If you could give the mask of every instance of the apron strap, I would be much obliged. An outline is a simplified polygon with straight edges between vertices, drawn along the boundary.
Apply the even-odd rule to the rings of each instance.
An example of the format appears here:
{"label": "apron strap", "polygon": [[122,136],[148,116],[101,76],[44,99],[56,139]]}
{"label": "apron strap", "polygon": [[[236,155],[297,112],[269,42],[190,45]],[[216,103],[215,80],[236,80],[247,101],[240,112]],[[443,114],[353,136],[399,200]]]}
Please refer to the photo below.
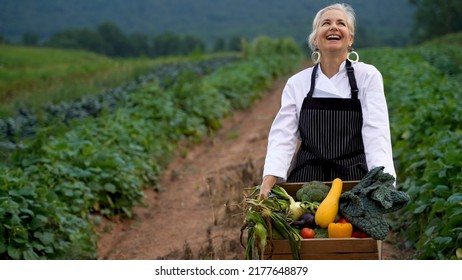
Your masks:
{"label": "apron strap", "polygon": [[[348,77],[351,90],[351,98],[354,99],[358,99],[358,92],[359,92],[356,81],[354,73],[354,69],[351,64],[350,60],[346,60],[345,69],[346,67],[347,75]],[[312,98],[314,92],[316,75],[319,65],[319,63],[314,66],[314,67],[312,71],[311,78],[311,82],[310,89],[307,95],[308,98]]]}
{"label": "apron strap", "polygon": [[311,80],[310,90],[307,95],[306,97],[308,98],[312,98],[314,91],[315,85],[315,81],[317,72],[319,65],[319,63],[315,65],[312,71]]}
{"label": "apron strap", "polygon": [[356,81],[354,73],[354,69],[351,65],[351,63],[348,59],[345,66],[347,71],[347,75],[349,80],[351,91],[351,98],[354,99],[358,99],[358,92],[359,92]]}

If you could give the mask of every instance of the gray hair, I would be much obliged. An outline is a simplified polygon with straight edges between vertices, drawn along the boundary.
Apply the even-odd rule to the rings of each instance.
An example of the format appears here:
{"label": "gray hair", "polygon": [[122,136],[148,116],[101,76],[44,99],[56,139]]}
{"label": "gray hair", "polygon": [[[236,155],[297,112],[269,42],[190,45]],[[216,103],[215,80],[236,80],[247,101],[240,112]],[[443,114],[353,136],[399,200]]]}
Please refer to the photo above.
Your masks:
{"label": "gray hair", "polygon": [[347,26],[350,32],[350,36],[354,36],[355,32],[356,22],[356,18],[354,10],[350,5],[342,3],[336,3],[338,4],[333,4],[322,9],[317,13],[313,21],[313,29],[311,33],[308,37],[307,41],[310,47],[314,51],[316,48],[314,41],[316,37],[322,15],[327,11],[332,10],[339,10],[344,12],[346,16],[347,20]]}

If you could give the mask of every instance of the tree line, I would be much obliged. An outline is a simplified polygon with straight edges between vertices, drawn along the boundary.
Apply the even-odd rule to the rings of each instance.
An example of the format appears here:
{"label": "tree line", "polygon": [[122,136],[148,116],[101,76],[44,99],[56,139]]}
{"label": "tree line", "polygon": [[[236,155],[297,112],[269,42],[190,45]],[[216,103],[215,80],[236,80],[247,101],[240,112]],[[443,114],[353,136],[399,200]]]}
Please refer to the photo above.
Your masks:
{"label": "tree line", "polygon": [[[94,30],[86,28],[64,30],[53,35],[44,42],[40,42],[39,36],[30,32],[24,33],[20,44],[31,46],[46,46],[60,48],[82,49],[114,57],[155,57],[171,55],[184,55],[197,51],[201,52],[210,51],[239,51],[242,37],[234,36],[230,38],[216,38],[214,42],[208,43],[196,36],[179,34],[172,32],[166,32],[156,36],[150,36],[138,33],[126,34],[113,23],[107,22],[97,26]],[[451,33],[462,32],[462,22],[459,17],[462,13],[462,5],[459,0],[408,0],[415,8],[413,20],[413,29],[409,37],[411,43],[419,43],[429,39]],[[364,30],[358,29],[358,36],[366,38],[365,42],[372,42],[374,37],[366,37]],[[0,34],[0,44],[9,43],[6,38]]]}
{"label": "tree line", "polygon": [[414,15],[414,24],[412,32],[412,37],[415,42],[421,42],[436,37],[452,33],[462,32],[462,21],[460,18],[462,14],[462,2],[459,0],[409,0],[410,3],[414,5],[416,9]]}
{"label": "tree line", "polygon": [[[67,29],[59,32],[53,35],[47,40],[40,42],[39,36],[31,32],[27,32],[23,34],[20,44],[27,46],[40,46],[57,48],[80,49],[102,54],[111,57],[157,57],[173,55],[186,55],[196,52],[205,52],[210,51],[214,52],[225,51],[240,51],[241,45],[241,38],[237,36],[233,36],[227,40],[223,38],[217,38],[212,46],[208,46],[201,38],[191,35],[182,35],[172,32],[167,32],[154,36],[150,36],[138,33],[126,34],[115,24],[111,22],[106,22],[99,25],[93,30],[88,28],[72,29]],[[0,36],[0,43],[7,43],[4,38]]]}

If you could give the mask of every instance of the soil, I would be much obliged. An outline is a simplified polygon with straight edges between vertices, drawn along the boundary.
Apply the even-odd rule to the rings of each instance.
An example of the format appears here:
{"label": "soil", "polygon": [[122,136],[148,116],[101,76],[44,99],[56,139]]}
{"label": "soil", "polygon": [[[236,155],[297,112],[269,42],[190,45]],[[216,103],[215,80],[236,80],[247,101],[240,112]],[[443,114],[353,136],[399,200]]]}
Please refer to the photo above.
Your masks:
{"label": "soil", "polygon": [[[179,260],[222,259],[226,260],[243,259],[244,250],[241,245],[240,236],[245,210],[240,206],[249,188],[260,185],[267,142],[268,131],[280,105],[280,97],[286,80],[275,81],[274,87],[249,110],[237,112],[225,121],[220,131],[197,144],[183,144],[178,147],[178,155],[167,168],[160,181],[161,191],[145,190],[147,207],[136,208],[134,218],[109,221],[103,221],[98,230],[99,234],[98,255],[100,259],[121,260],[156,260],[160,259]],[[392,242],[385,240],[383,247],[383,259],[406,259],[405,254]]]}

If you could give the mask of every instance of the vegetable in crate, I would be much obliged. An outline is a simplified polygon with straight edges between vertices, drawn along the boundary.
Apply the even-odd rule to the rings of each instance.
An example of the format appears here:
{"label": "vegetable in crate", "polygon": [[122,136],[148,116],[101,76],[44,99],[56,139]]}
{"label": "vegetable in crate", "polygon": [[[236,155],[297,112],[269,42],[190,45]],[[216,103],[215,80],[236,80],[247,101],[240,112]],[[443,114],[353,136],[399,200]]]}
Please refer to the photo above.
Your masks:
{"label": "vegetable in crate", "polygon": [[356,238],[369,238],[370,236],[366,233],[362,231],[357,229],[358,230],[354,230],[351,237]]}
{"label": "vegetable in crate", "polygon": [[314,202],[318,202],[320,203],[324,200],[328,193],[330,189],[328,186],[323,183],[319,181],[311,181],[313,182],[308,182],[303,185],[296,193],[296,198],[300,201]]}
{"label": "vegetable in crate", "polygon": [[404,192],[396,190],[392,185],[395,179],[392,175],[383,172],[384,167],[376,167],[368,172],[364,178],[354,187],[349,191],[344,192],[340,197],[339,206],[339,211],[342,216],[346,218],[355,226],[363,231],[376,240],[383,240],[389,232],[389,226],[382,215],[399,210],[409,202],[409,195]]}
{"label": "vegetable in crate", "polygon": [[[259,186],[257,186],[250,198],[245,200],[245,208],[248,209],[244,223],[241,229],[241,243],[245,250],[245,259],[263,259],[267,247],[271,251],[273,239],[288,239],[291,249],[293,259],[300,259],[299,250],[301,237],[299,231],[290,225],[291,219],[289,216],[292,210],[290,206],[294,203],[293,199],[285,190],[278,186],[274,186],[271,195],[268,199],[261,200],[253,197],[259,192]],[[247,229],[247,241],[245,245],[243,243],[243,234],[245,229]]]}
{"label": "vegetable in crate", "polygon": [[303,215],[301,219],[292,223],[292,225],[296,227],[297,228],[301,229],[305,227],[307,227],[311,228],[316,226],[315,222],[314,221],[314,214],[310,213],[307,213]]}
{"label": "vegetable in crate", "polygon": [[332,185],[328,194],[324,200],[320,204],[315,214],[315,222],[319,227],[323,228],[327,228],[330,223],[334,222],[338,212],[339,208],[339,200],[342,190],[343,186],[343,182],[340,178],[333,179]]}
{"label": "vegetable in crate", "polygon": [[308,227],[306,227],[301,229],[300,234],[303,238],[308,239],[316,238],[315,237],[316,234],[314,230]]}
{"label": "vegetable in crate", "polygon": [[279,199],[284,199],[288,201],[289,203],[289,209],[288,216],[292,221],[296,221],[300,219],[306,212],[306,208],[302,206],[302,202],[298,201],[295,201],[293,197],[289,195],[285,189],[277,185],[272,188],[271,193],[269,197],[270,199],[274,196]]}
{"label": "vegetable in crate", "polygon": [[337,223],[330,223],[328,226],[328,237],[331,238],[348,238],[352,237],[353,229],[353,227],[351,223],[347,222],[339,222]]}
{"label": "vegetable in crate", "polygon": [[259,211],[249,210],[246,215],[245,222],[241,230],[241,242],[242,240],[242,234],[244,229],[247,228],[248,229],[247,234],[248,234],[245,249],[245,258],[248,259],[259,258],[259,259],[263,258],[263,257],[267,242],[268,232],[271,232],[268,227],[267,223]]}

